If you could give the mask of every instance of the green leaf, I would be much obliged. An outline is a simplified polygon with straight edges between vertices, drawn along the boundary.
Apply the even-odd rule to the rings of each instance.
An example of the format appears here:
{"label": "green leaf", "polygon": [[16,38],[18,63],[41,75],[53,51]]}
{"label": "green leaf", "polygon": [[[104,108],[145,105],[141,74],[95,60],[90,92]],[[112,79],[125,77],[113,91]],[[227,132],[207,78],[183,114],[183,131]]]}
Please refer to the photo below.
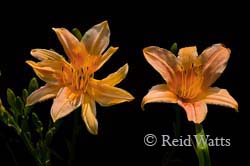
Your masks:
{"label": "green leaf", "polygon": [[14,127],[18,135],[20,135],[22,131],[22,130],[15,122],[14,125],[16,127]]}
{"label": "green leaf", "polygon": [[80,41],[82,39],[82,35],[78,28],[74,28],[73,30],[72,28],[72,32],[75,37]]}
{"label": "green leaf", "polygon": [[40,120],[36,113],[32,112],[32,121],[36,129],[37,133],[42,134],[43,128],[43,124]]}
{"label": "green leaf", "polygon": [[174,42],[170,48],[170,51],[174,54],[176,55],[178,53],[178,49],[176,41],[175,44]]}
{"label": "green leaf", "polygon": [[29,84],[28,89],[29,94],[33,92],[34,90],[38,89],[39,86],[36,78],[34,77],[30,80]]}
{"label": "green leaf", "polygon": [[53,137],[57,130],[60,126],[62,122],[63,121],[59,120],[54,123],[50,120],[49,122],[48,129],[46,133],[45,138],[46,144],[50,144]]}
{"label": "green leaf", "polygon": [[29,93],[27,89],[23,89],[22,94],[22,98],[25,103],[27,98],[29,94]]}
{"label": "green leaf", "polygon": [[22,130],[26,132],[27,131],[29,131],[29,127],[28,122],[29,117],[28,116],[24,116],[24,114],[21,119],[22,119],[21,124],[21,126]]}
{"label": "green leaf", "polygon": [[25,133],[29,142],[31,142],[31,133],[28,131]]}
{"label": "green leaf", "polygon": [[46,143],[46,144],[50,144],[54,134],[55,134],[56,130],[56,129],[57,128],[54,127],[50,128],[47,132],[45,137]]}
{"label": "green leaf", "polygon": [[50,149],[51,154],[53,155],[58,159],[62,161],[64,160],[62,156],[60,156],[57,152],[52,149]]}
{"label": "green leaf", "polygon": [[21,98],[22,97],[17,96],[16,101],[16,108],[19,113],[21,113],[22,112],[24,108],[24,104]]}
{"label": "green leaf", "polygon": [[[7,125],[8,125],[8,117],[9,119],[8,115],[9,117],[8,112],[4,111],[2,111],[1,109],[0,114],[0,120]],[[10,116],[11,116],[11,115],[10,114]]]}
{"label": "green leaf", "polygon": [[38,153],[40,157],[41,159],[42,157],[40,156],[43,156],[44,145],[40,139],[37,143],[36,141],[36,150]]}
{"label": "green leaf", "polygon": [[40,139],[36,144],[36,149],[38,152],[42,162],[45,163],[47,162],[45,161],[50,161],[50,150],[43,140]]}
{"label": "green leaf", "polygon": [[16,107],[16,97],[14,92],[9,88],[7,90],[7,100],[9,105],[14,108]]}
{"label": "green leaf", "polygon": [[48,158],[45,162],[45,166],[51,166],[51,162]]}
{"label": "green leaf", "polygon": [[0,98],[0,113],[1,111],[6,112],[6,110],[2,103],[2,100]]}
{"label": "green leaf", "polygon": [[3,123],[9,127],[11,127],[15,129],[18,135],[21,135],[19,134],[23,131],[22,130],[15,121],[12,115],[8,112],[1,109],[0,114],[0,119]]}
{"label": "green leaf", "polygon": [[29,107],[25,107],[23,111],[24,113],[24,117],[28,117],[27,116],[31,110]]}

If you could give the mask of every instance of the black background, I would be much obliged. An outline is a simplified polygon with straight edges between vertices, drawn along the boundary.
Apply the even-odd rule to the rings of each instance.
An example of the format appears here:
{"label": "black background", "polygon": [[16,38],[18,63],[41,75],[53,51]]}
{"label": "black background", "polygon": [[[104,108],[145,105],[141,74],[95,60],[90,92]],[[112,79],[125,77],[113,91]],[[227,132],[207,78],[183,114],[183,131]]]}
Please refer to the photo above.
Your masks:
{"label": "black background", "polygon": [[[93,5],[78,6],[79,4],[72,2],[70,6],[63,8],[57,5],[53,6],[38,3],[15,9],[10,5],[6,6],[7,11],[1,13],[1,55],[0,68],[1,72],[0,83],[0,95],[4,102],[7,87],[14,89],[17,94],[21,94],[21,90],[26,87],[30,79],[35,76],[31,68],[25,64],[25,60],[31,59],[30,50],[34,48],[52,48],[62,54],[63,50],[51,27],[79,28],[83,33],[94,25],[108,19],[111,32],[110,45],[119,46],[119,50],[111,58],[94,76],[98,79],[104,78],[108,74],[115,71],[125,63],[129,63],[129,73],[125,80],[117,86],[129,91],[135,96],[135,100],[129,103],[125,103],[106,108],[97,106],[97,117],[99,124],[99,136],[93,136],[88,133],[83,122],[83,128],[77,140],[75,165],[139,165],[162,166],[166,165],[166,157],[171,147],[161,147],[160,142],[153,147],[147,147],[143,141],[144,136],[149,133],[157,135],[159,139],[162,134],[173,136],[173,125],[175,118],[174,104],[148,104],[144,112],[140,109],[140,104],[143,97],[152,86],[164,82],[161,77],[145,60],[142,53],[142,48],[153,45],[169,48],[173,42],[177,42],[179,47],[191,46],[196,45],[199,52],[215,43],[222,43],[231,49],[231,56],[226,69],[220,78],[213,85],[228,89],[229,93],[239,102],[239,114],[232,109],[216,106],[208,105],[208,114],[203,124],[206,133],[214,137],[221,137],[231,139],[231,147],[211,147],[210,152],[212,164],[217,166],[226,165],[237,165],[244,160],[242,149],[246,148],[245,125],[242,117],[247,110],[242,107],[242,86],[244,71],[243,60],[244,54],[243,50],[244,22],[243,15],[236,15],[231,8],[226,9],[222,6],[210,5],[206,11],[202,8],[194,9],[184,5],[179,9],[178,4],[161,7],[161,4],[153,5],[146,8],[139,8],[121,3],[114,7],[98,9]],[[4,165],[15,165],[5,142],[11,142],[11,147],[19,165],[34,165],[34,161],[13,131],[0,122],[0,162]],[[52,157],[53,165],[66,165],[68,153],[65,140],[71,138],[73,113],[64,118],[61,126],[52,143],[52,147],[64,158],[63,162]],[[193,147],[178,147],[174,156],[182,161],[182,165],[199,165]],[[185,112],[181,110],[181,135],[185,136],[194,134],[194,124],[187,121]],[[48,121],[50,108],[52,101],[50,100],[36,105],[37,112],[44,122]],[[80,117],[80,109],[75,112]],[[40,85],[45,84],[39,80]]]}

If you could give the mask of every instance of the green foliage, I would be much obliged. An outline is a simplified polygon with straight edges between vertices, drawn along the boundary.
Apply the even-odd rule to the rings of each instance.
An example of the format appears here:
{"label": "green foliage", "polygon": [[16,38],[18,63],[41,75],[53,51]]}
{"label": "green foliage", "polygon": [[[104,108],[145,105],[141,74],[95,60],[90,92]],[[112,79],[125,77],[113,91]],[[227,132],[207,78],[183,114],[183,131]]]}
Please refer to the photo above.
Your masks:
{"label": "green foliage", "polygon": [[170,50],[173,54],[177,55],[178,51],[178,47],[176,41],[175,44],[174,42],[170,48]]}
{"label": "green foliage", "polygon": [[[203,128],[201,124],[195,124],[196,134],[197,137],[195,150],[199,161],[199,166],[211,166],[211,163],[209,154],[209,150],[207,142],[207,140],[205,140],[205,142],[202,141],[202,139],[206,139],[205,135]],[[199,142],[201,143],[198,143]]]}
{"label": "green foliage", "polygon": [[22,93],[22,97],[23,101],[27,102],[26,101],[27,97],[28,97],[29,93],[27,89],[23,89]]}
{"label": "green foliage", "polygon": [[45,139],[47,142],[48,143],[50,143],[52,139],[52,138],[56,131],[56,127],[53,127],[51,128],[46,132]]}
{"label": "green foliage", "polygon": [[29,83],[28,90],[29,94],[36,90],[37,88],[38,90],[39,85],[36,78],[35,77],[31,79]]}
{"label": "green foliage", "polygon": [[78,28],[74,28],[73,30],[72,28],[72,32],[75,37],[80,41],[82,39],[82,35]]}
{"label": "green foliage", "polygon": [[[25,104],[27,97],[35,90],[40,87],[39,86],[36,78],[32,78],[29,83],[28,89],[23,89],[22,93],[22,97],[16,95],[11,89],[7,88],[7,101],[9,105],[9,111],[4,107],[0,99],[0,120],[6,125],[14,129],[20,137],[29,151],[32,156],[39,166],[47,166],[51,165],[50,159],[52,154],[57,154],[49,147],[51,143],[53,137],[56,132],[56,130],[59,126],[58,123],[54,124],[50,123],[49,127],[44,126],[44,125],[35,112],[30,112],[34,107],[26,107]],[[37,137],[34,135],[38,135],[38,139],[32,139]]]}
{"label": "green foliage", "polygon": [[5,107],[3,105],[1,99],[0,102],[0,120],[6,125],[10,127],[15,129],[18,135],[19,134],[22,132],[22,129],[19,127],[14,118],[10,113],[6,111]]}
{"label": "green foliage", "polygon": [[[24,108],[24,103],[21,97],[17,96],[16,101],[15,105],[16,104],[15,106],[17,111],[19,110],[23,110]],[[19,113],[20,113],[20,112],[19,111]]]}
{"label": "green foliage", "polygon": [[7,90],[7,100],[8,104],[12,107],[15,107],[16,103],[16,96],[14,92],[9,88]]}
{"label": "green foliage", "polygon": [[32,121],[35,127],[35,130],[38,132],[36,133],[42,134],[43,130],[43,124],[40,120],[35,112],[32,112]]}

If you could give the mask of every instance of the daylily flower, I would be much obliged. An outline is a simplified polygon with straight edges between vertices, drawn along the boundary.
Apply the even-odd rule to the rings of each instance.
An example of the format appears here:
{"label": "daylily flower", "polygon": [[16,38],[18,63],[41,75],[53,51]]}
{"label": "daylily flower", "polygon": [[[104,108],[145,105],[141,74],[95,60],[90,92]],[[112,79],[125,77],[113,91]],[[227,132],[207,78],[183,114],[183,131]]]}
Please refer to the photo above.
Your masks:
{"label": "daylily flower", "polygon": [[97,134],[98,130],[98,123],[96,119],[96,106],[95,102],[99,103],[102,106],[110,106],[116,104],[133,100],[133,96],[125,90],[115,87],[114,86],[121,82],[125,78],[128,71],[128,64],[126,64],[114,73],[101,80],[94,79],[94,72],[100,69],[103,65],[118,48],[110,47],[106,50],[109,43],[110,32],[107,20],[94,26],[86,32],[80,41],[65,28],[52,28],[56,33],[58,38],[62,45],[66,54],[69,58],[69,62],[64,59],[64,57],[53,51],[42,49],[33,49],[30,54],[41,62],[25,61],[31,66],[38,77],[47,83],[46,85],[35,91],[28,97],[26,105],[32,105],[50,98],[55,98],[51,110],[51,116],[54,122],[55,121],[69,114],[80,106],[82,107],[82,117],[90,133]]}
{"label": "daylily flower", "polygon": [[226,67],[227,62],[230,56],[230,49],[226,48],[221,44],[215,44],[206,49],[198,56],[196,47],[186,47],[179,50],[177,58],[172,52],[165,49],[154,46],[144,48],[143,52],[146,59],[153,67],[154,69],[158,71],[167,83],[158,85],[152,87],[142,101],[142,109],[145,104],[155,102],[176,103],[182,107],[183,107],[187,115],[188,120],[198,124],[202,122],[205,118],[207,113],[207,104],[214,104],[234,108],[237,112],[238,108],[238,104],[226,89],[221,89],[217,87],[209,87],[214,83],[224,70]]}

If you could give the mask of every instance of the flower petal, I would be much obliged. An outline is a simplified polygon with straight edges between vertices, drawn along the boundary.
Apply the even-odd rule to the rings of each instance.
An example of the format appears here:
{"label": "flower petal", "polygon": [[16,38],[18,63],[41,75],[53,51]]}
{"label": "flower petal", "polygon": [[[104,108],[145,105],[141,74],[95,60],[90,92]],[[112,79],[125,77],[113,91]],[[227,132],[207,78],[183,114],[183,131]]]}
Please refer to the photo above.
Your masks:
{"label": "flower petal", "polygon": [[178,56],[178,60],[182,66],[186,69],[190,69],[197,58],[198,54],[197,52],[197,48],[194,46],[192,47],[186,47],[179,49]]}
{"label": "flower petal", "polygon": [[106,84],[102,84],[98,81],[96,81],[93,79],[91,79],[89,83],[89,86],[92,88],[88,88],[88,93],[102,106],[109,106],[124,102],[128,102],[134,99],[134,98],[131,94],[124,90],[119,88],[110,86]]}
{"label": "flower petal", "polygon": [[107,47],[109,43],[110,32],[108,24],[108,22],[106,21],[103,22],[98,24],[94,26],[85,33],[81,41],[83,42],[86,47],[87,50],[90,55],[101,55],[102,53]]}
{"label": "flower petal", "polygon": [[52,68],[54,63],[52,63],[49,65],[48,66],[44,66],[40,64],[33,61],[26,61],[27,64],[31,66],[38,77],[42,80],[48,83],[53,84],[58,84],[58,81],[56,76],[55,73],[56,72],[55,69]]}
{"label": "flower petal", "polygon": [[222,89],[215,87],[213,88],[209,88],[205,95],[205,99],[203,99],[205,103],[209,104],[213,104],[218,105],[229,107],[235,109],[237,112],[238,110],[238,104],[236,100],[232,97],[226,89]]}
{"label": "flower petal", "polygon": [[170,91],[167,85],[168,84],[158,84],[160,85],[153,86],[149,91],[147,95],[145,96],[144,97],[141,104],[142,109],[144,110],[144,105],[148,103],[160,102],[169,103],[177,103],[177,99],[178,100],[176,95]]}
{"label": "flower petal", "polygon": [[88,54],[85,47],[83,43],[78,40],[75,36],[66,29],[64,28],[53,28],[53,29],[56,33],[59,40],[63,46],[64,50],[69,58],[72,64],[77,67],[81,67],[85,62],[83,61],[86,61]]}
{"label": "flower petal", "polygon": [[56,98],[54,100],[51,110],[51,116],[54,122],[59,119],[69,114],[74,110],[80,106],[81,102],[81,95],[74,94],[69,88],[65,87],[63,88],[61,88],[58,93]]}
{"label": "flower petal", "polygon": [[47,85],[41,87],[37,90],[36,90],[33,92],[27,97],[26,106],[29,106],[34,104],[38,102],[39,102],[55,97],[58,92],[60,88],[60,87],[53,85],[49,84],[45,84]]}
{"label": "flower petal", "polygon": [[[38,63],[31,61],[26,61],[26,63],[30,65],[33,69],[37,76],[44,81],[51,84],[67,83],[64,81],[69,81],[69,79],[71,76],[71,68],[69,64],[65,61],[61,61],[43,60],[45,61],[37,62]],[[67,80],[63,80],[63,78],[67,78]]]}
{"label": "flower petal", "polygon": [[126,64],[120,68],[115,72],[109,75],[105,78],[100,81],[101,83],[106,84],[112,86],[114,86],[121,82],[126,76],[128,72],[128,68],[129,68],[128,64]]}
{"label": "flower petal", "polygon": [[91,134],[97,135],[98,133],[98,123],[96,117],[96,108],[95,101],[91,99],[88,95],[84,95],[82,103],[82,117],[85,123],[88,130]]}
{"label": "flower petal", "polygon": [[94,71],[96,71],[100,69],[105,63],[106,62],[107,62],[112,55],[118,50],[118,47],[109,47],[109,48],[102,56],[98,56],[98,59],[95,63],[96,66]]}
{"label": "flower petal", "polygon": [[204,76],[204,83],[203,87],[206,88],[213,84],[221,74],[224,70],[226,67],[228,60],[230,56],[230,49],[226,48],[221,44],[215,44],[210,47],[204,50],[200,56],[199,57],[200,60],[202,65],[202,69]]}
{"label": "flower petal", "polygon": [[189,121],[193,121],[194,123],[199,124],[205,119],[207,112],[207,108],[206,104],[202,101],[200,101],[192,103],[186,103],[179,100],[178,102],[178,106],[179,105],[184,108],[185,111],[187,115],[187,117]]}
{"label": "flower petal", "polygon": [[31,51],[31,55],[41,61],[46,60],[64,61],[65,61],[64,57],[54,51],[43,49],[32,49]]}
{"label": "flower petal", "polygon": [[165,49],[158,47],[154,46],[150,46],[143,49],[144,56],[147,61],[151,64],[154,69],[158,71],[166,82],[170,83],[173,79],[175,74],[174,70],[176,66],[177,62],[175,55],[169,51]]}

